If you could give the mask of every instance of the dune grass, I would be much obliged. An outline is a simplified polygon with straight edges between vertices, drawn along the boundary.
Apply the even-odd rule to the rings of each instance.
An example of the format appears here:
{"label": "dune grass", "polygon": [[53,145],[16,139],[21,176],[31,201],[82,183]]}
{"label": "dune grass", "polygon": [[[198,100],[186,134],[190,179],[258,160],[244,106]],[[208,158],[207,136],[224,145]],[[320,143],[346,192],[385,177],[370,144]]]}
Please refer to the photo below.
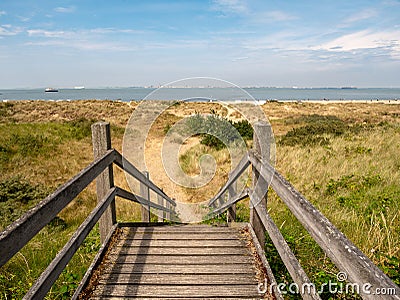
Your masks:
{"label": "dune grass", "polygon": [[[399,150],[400,128],[398,123],[388,124],[365,125],[361,131],[353,132],[352,128],[340,135],[332,134],[328,135],[322,144],[313,144],[317,135],[313,134],[312,145],[304,145],[304,139],[288,147],[285,143],[278,143],[277,153],[280,153],[276,166],[292,184],[358,247],[396,283],[400,285],[400,187],[399,182],[400,178],[399,165],[397,158]],[[311,238],[277,196],[271,191],[268,206],[273,218],[285,237],[289,242],[300,261],[304,263],[306,271],[314,282],[320,285],[329,280],[336,281],[337,270],[319,247]],[[280,281],[290,281],[290,276],[280,268]],[[323,298],[335,297],[326,291]],[[271,242],[267,241],[268,249],[273,249]],[[286,135],[278,140],[285,141]],[[346,300],[349,295],[341,295]]]}
{"label": "dune grass", "polygon": [[[400,164],[398,159],[400,134],[399,110],[398,105],[360,104],[340,104],[328,106],[319,104],[269,103],[263,107],[269,114],[277,143],[277,157],[276,168],[355,244],[398,284],[400,283],[399,265],[400,249]],[[77,101],[72,103],[24,102],[0,103],[0,217],[1,230],[56,188],[74,175],[93,159],[89,125],[95,120],[103,119],[111,122],[113,146],[120,150],[126,121],[135,106],[107,101]],[[25,247],[0,270],[0,299],[20,299],[96,204],[95,184],[91,184]],[[333,278],[337,271],[329,260],[286,208],[280,199],[271,191],[269,195],[268,207],[273,218],[311,278],[318,284]],[[194,175],[199,173],[199,157],[205,153],[211,154],[217,161],[217,173],[211,187],[198,190],[186,189],[178,195],[190,203],[201,197],[210,198],[226,180],[230,169],[230,159],[226,149],[217,150],[197,142],[187,146],[181,154],[180,161],[183,168],[188,174]],[[50,292],[47,299],[69,299],[99,247],[99,234],[96,226]],[[185,115],[197,112],[196,104],[184,104],[171,107],[164,119],[158,120],[149,138],[156,142],[163,139],[168,127]],[[136,205],[117,198],[117,218],[123,221],[139,221],[140,211]],[[271,243],[267,238],[266,249],[279,281],[291,281],[290,276],[284,270]],[[248,199],[238,204],[238,218],[242,221],[249,221]],[[128,189],[124,173],[116,168],[114,174],[116,184]],[[199,110],[207,112],[211,109],[202,104]],[[164,183],[153,173],[153,179],[158,184]],[[173,188],[167,187],[167,193],[173,196]],[[218,109],[214,103],[212,109]]]}
{"label": "dune grass", "polygon": [[[276,168],[313,204],[398,285],[400,283],[400,164],[398,160],[400,133],[400,124],[396,122],[382,122],[363,120],[360,124],[357,120],[341,119],[336,116],[312,114],[278,121],[286,126],[286,133],[275,137],[277,144],[277,157]],[[337,282],[336,275],[338,270],[307,232],[286,207],[282,200],[271,190],[268,197],[268,208],[273,218],[311,279],[318,288],[329,280]],[[270,239],[266,237],[266,253],[279,282],[291,283],[291,279]],[[181,156],[183,164],[189,172],[193,171],[202,152],[197,148]],[[333,295],[326,289],[321,297],[325,299],[335,298],[352,299],[355,295]],[[238,218],[248,220],[248,210],[243,211],[241,203]],[[223,215],[207,223],[226,222],[226,216]],[[218,163],[225,164],[216,156]]]}

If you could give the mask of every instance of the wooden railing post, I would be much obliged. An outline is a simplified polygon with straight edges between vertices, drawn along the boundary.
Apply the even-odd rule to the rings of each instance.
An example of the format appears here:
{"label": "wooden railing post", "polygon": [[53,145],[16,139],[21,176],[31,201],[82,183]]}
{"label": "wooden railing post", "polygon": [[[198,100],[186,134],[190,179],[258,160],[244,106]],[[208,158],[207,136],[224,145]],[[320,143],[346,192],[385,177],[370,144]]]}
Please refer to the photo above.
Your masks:
{"label": "wooden railing post", "polygon": [[[104,155],[107,151],[111,149],[111,145],[110,124],[106,122],[97,122],[91,126],[92,132],[92,140],[93,146],[94,160]],[[113,170],[112,163],[97,177],[96,182],[97,200],[99,203],[114,185]],[[115,200],[112,200],[109,206],[105,211],[99,221],[99,225],[101,242],[105,242],[106,238],[113,226],[116,222]]]}
{"label": "wooden railing post", "polygon": [[[236,219],[236,204],[233,204],[227,211],[227,221],[230,222],[234,222]],[[228,192],[228,201],[232,199],[232,198],[236,196],[237,185],[237,181],[234,181],[230,187],[229,185]]]}
{"label": "wooden railing post", "polygon": [[[171,222],[171,217],[172,217],[171,213],[168,211],[169,212],[165,212],[165,218],[166,220],[170,220]],[[166,201],[166,207],[169,211],[172,207],[172,204],[171,206],[170,202]]]}
{"label": "wooden railing post", "polygon": [[[164,211],[162,210],[158,210],[158,222],[163,222],[164,220]],[[164,200],[162,196],[161,195],[157,195],[157,199],[158,203],[160,206],[164,206]]]}
{"label": "wooden railing post", "polygon": [[[150,206],[148,205],[146,206],[142,205],[141,208],[141,216],[142,222],[150,222]],[[149,201],[150,201],[150,191],[149,186],[143,183],[140,183],[140,193],[143,198]],[[149,174],[147,171],[143,171],[143,173],[146,177],[148,182],[149,178]]]}
{"label": "wooden railing post", "polygon": [[[270,163],[270,147],[272,132],[270,124],[263,122],[258,122],[254,124],[253,145],[254,150],[257,155],[261,157],[262,161]],[[255,205],[263,205],[266,209],[267,201],[267,194],[268,182],[266,182],[257,170],[253,166],[252,170],[253,192],[264,197],[256,197],[262,200]],[[265,229],[262,222],[255,209],[252,203],[250,203],[250,222],[260,243],[263,247],[265,243]]]}

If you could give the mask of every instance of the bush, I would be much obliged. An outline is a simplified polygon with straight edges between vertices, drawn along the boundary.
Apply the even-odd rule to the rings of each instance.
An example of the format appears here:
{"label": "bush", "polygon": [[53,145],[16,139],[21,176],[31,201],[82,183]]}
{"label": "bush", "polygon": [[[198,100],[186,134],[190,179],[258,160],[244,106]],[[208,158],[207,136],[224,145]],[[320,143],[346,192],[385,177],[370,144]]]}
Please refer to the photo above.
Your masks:
{"label": "bush", "polygon": [[34,200],[42,199],[47,194],[45,190],[38,186],[34,186],[19,177],[13,177],[0,182],[0,202],[12,201],[13,202],[27,203]]}
{"label": "bush", "polygon": [[80,140],[84,138],[92,136],[91,135],[91,125],[96,122],[95,121],[90,119],[83,118],[79,118],[79,119],[68,122],[67,121],[67,125],[71,128],[69,128],[71,134],[73,138]]}
{"label": "bush", "polygon": [[300,127],[294,128],[288,132],[279,140],[279,145],[294,146],[298,145],[303,146],[315,146],[319,145],[322,146],[330,144],[330,138],[340,136],[346,133],[357,133],[366,128],[365,125],[358,124],[351,126],[335,116],[327,116],[311,115],[288,121],[289,123],[296,124],[301,121],[308,123]]}
{"label": "bush", "polygon": [[205,116],[198,114],[188,119],[186,125],[190,132],[199,133],[202,138],[200,142],[204,145],[208,146],[217,150],[220,150],[226,147],[226,145],[236,141],[241,138],[244,140],[251,140],[253,136],[253,129],[250,123],[246,120],[235,122],[217,115],[213,110],[211,115]]}
{"label": "bush", "polygon": [[0,228],[6,226],[21,216],[34,204],[43,199],[49,193],[49,189],[38,185],[35,186],[19,177],[11,177],[13,178],[6,179],[0,182]]}
{"label": "bush", "polygon": [[235,128],[239,133],[244,140],[252,140],[253,138],[253,128],[251,124],[246,120],[240,120],[242,121],[234,122],[233,125]]}
{"label": "bush", "polygon": [[0,117],[6,117],[12,114],[12,112],[11,108],[13,108],[14,104],[9,102],[0,102]]}

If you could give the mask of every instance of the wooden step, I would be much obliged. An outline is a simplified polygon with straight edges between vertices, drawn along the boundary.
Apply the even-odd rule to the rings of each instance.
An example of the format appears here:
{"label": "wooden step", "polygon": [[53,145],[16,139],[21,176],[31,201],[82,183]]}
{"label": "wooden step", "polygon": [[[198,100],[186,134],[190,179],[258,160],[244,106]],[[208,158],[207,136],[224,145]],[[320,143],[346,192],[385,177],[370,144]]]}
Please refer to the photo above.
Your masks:
{"label": "wooden step", "polygon": [[148,248],[148,247],[143,248],[139,247],[115,247],[114,251],[116,251],[112,253],[117,253],[121,255],[135,255],[139,254],[144,255],[159,255],[163,254],[190,255],[244,255],[249,253],[248,249],[240,246],[230,247],[199,247],[160,247],[156,248],[152,247]]}
{"label": "wooden step", "polygon": [[157,233],[143,232],[138,233],[136,232],[130,232],[124,236],[124,240],[236,240],[239,238],[237,233],[233,233],[229,232],[225,233],[195,233],[181,232],[177,233],[169,232],[155,232]]}
{"label": "wooden step", "polygon": [[[232,276],[229,274],[209,274],[202,276],[195,274],[129,274],[111,273],[107,276],[103,276],[98,283],[103,284],[148,284],[153,285],[157,284],[176,285],[221,285],[232,284]],[[235,276],[235,280],[245,285],[257,285],[257,282],[253,274],[239,274]]]}
{"label": "wooden step", "polygon": [[162,255],[115,255],[111,254],[108,259],[116,264],[140,264],[144,263],[149,264],[181,265],[192,264],[200,264],[198,265],[207,264],[218,265],[230,263],[234,262],[236,264],[247,264],[252,263],[252,258],[248,255],[220,255],[216,256],[210,255],[185,255],[183,256],[178,254],[174,255],[160,254]]}
{"label": "wooden step", "polygon": [[124,227],[103,261],[91,299],[216,299],[261,299],[257,288],[256,269],[253,256],[245,238],[241,235],[238,228],[216,227],[201,225],[187,225],[183,226],[145,227]]}
{"label": "wooden step", "polygon": [[120,240],[115,246],[128,247],[140,247],[144,248],[159,247],[235,247],[235,246],[239,247],[243,247],[244,245],[242,241],[235,239],[237,240]]}
{"label": "wooden step", "polygon": [[190,285],[172,285],[168,286],[162,285],[130,285],[109,284],[98,286],[93,296],[110,297],[110,296],[117,297],[127,297],[127,296],[139,298],[171,298],[173,299],[186,298],[190,297],[192,299],[200,298],[219,297],[229,296],[230,297],[242,297],[245,295],[250,298],[259,299],[260,295],[258,293],[256,285],[240,285],[234,284],[213,286],[207,285],[200,285],[196,286]]}

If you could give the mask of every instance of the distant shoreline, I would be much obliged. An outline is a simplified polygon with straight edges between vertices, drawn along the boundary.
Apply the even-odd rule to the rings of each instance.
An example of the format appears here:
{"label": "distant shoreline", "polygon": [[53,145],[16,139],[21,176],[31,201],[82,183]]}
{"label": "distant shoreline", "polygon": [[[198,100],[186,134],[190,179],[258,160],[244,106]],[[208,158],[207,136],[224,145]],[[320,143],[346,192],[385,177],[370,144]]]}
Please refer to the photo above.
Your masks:
{"label": "distant shoreline", "polygon": [[127,103],[134,102],[138,103],[142,101],[170,101],[172,102],[177,101],[181,102],[202,103],[215,103],[222,102],[227,104],[244,103],[252,102],[256,101],[258,105],[263,105],[267,103],[297,103],[301,104],[305,103],[320,104],[338,104],[342,103],[344,104],[348,103],[361,104],[363,103],[368,104],[400,104],[400,99],[388,99],[354,100],[344,100],[340,99],[332,100],[328,99],[324,100],[294,100],[290,99],[286,100],[226,100],[200,101],[193,101],[171,100],[154,100],[150,99],[142,100],[138,100],[124,101],[120,99],[112,100],[114,99],[61,99],[57,100],[51,99],[16,99],[18,100],[10,99],[0,99],[0,103],[17,102],[32,102],[39,101],[50,102],[64,102],[87,101],[109,101]]}
{"label": "distant shoreline", "polygon": [[165,88],[161,89],[147,88],[91,89],[87,88],[83,89],[57,89],[58,93],[45,93],[45,89],[19,90],[0,90],[0,100],[82,100],[86,99],[109,100],[120,100],[126,102],[135,101],[139,101],[143,99],[164,100],[185,100],[206,102],[219,100],[222,101],[230,101],[234,100],[243,101],[277,101],[373,101],[379,100],[384,101],[393,101],[400,100],[400,88],[374,88],[340,89],[333,89],[269,88],[233,88]]}

